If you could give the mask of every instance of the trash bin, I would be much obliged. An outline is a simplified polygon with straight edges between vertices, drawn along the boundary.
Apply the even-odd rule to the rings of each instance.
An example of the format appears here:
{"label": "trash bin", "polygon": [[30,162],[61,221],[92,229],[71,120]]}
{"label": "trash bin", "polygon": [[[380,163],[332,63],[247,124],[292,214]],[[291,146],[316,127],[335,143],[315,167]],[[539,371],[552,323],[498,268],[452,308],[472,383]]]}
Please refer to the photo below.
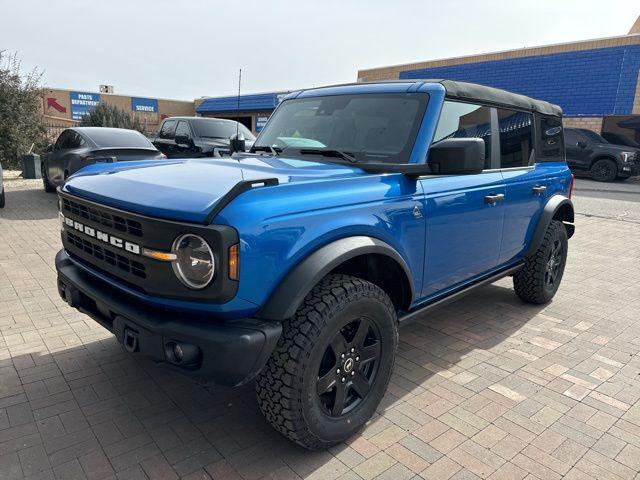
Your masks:
{"label": "trash bin", "polygon": [[28,154],[22,155],[21,159],[22,165],[22,175],[24,179],[41,179],[41,163],[40,156],[33,153]]}

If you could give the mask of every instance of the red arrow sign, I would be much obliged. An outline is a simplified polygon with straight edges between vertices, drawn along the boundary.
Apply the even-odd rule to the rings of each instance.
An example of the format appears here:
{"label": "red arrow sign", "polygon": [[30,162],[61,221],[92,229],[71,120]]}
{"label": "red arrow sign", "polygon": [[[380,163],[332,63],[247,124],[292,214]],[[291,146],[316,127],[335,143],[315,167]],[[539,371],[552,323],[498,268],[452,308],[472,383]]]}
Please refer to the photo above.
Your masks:
{"label": "red arrow sign", "polygon": [[50,98],[47,98],[47,108],[53,108],[59,112],[62,113],[66,113],[67,109],[63,106],[58,103],[56,98],[52,97],[48,97]]}

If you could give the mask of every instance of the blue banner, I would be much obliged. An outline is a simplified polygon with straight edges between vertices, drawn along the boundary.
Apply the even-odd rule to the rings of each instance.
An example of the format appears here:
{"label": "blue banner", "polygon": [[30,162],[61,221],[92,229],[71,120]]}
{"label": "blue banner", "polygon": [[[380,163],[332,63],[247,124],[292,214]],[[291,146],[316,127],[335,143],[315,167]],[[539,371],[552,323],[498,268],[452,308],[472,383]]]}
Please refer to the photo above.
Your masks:
{"label": "blue banner", "polygon": [[150,113],[158,113],[158,99],[142,98],[131,97],[131,108],[133,112]]}
{"label": "blue banner", "polygon": [[73,120],[81,120],[83,116],[89,114],[100,102],[100,94],[81,92],[70,92],[71,114]]}

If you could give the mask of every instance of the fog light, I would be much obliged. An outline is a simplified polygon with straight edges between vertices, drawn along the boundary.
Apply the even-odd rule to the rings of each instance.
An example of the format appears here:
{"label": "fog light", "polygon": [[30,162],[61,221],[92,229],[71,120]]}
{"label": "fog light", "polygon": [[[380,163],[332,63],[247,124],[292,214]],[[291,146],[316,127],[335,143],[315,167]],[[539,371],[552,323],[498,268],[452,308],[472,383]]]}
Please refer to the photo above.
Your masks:
{"label": "fog light", "polygon": [[177,363],[181,363],[184,357],[184,353],[180,345],[179,344],[175,344],[173,348],[173,352],[175,360]]}
{"label": "fog light", "polygon": [[194,366],[199,364],[201,356],[200,348],[195,345],[182,342],[170,341],[165,344],[165,357],[173,364],[184,366]]}

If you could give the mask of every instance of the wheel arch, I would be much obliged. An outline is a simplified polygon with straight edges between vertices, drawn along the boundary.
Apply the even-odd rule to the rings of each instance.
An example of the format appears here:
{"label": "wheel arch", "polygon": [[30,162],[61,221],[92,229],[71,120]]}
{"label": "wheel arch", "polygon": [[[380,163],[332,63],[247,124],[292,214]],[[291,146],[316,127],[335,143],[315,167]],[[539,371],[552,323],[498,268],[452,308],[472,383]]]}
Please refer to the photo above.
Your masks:
{"label": "wheel arch", "polygon": [[566,228],[568,239],[572,237],[575,231],[574,220],[574,208],[571,200],[563,195],[558,194],[553,196],[547,201],[539,218],[535,229],[529,244],[529,246],[525,252],[525,257],[529,256],[537,251],[541,244],[546,231],[551,221],[556,220],[561,221]]}
{"label": "wheel arch", "polygon": [[594,156],[589,165],[589,169],[591,169],[596,162],[600,160],[609,160],[613,162],[616,166],[616,168],[618,167],[618,163],[616,158],[612,155],[608,154],[599,154],[595,156]]}
{"label": "wheel arch", "polygon": [[354,236],[336,240],[315,251],[295,266],[280,283],[257,314],[258,317],[271,320],[284,320],[293,316],[305,297],[322,278],[331,273],[340,273],[353,275],[376,284],[387,293],[398,310],[407,310],[413,301],[413,285],[411,272],[405,260],[394,248],[385,242],[376,238],[365,236]]}

